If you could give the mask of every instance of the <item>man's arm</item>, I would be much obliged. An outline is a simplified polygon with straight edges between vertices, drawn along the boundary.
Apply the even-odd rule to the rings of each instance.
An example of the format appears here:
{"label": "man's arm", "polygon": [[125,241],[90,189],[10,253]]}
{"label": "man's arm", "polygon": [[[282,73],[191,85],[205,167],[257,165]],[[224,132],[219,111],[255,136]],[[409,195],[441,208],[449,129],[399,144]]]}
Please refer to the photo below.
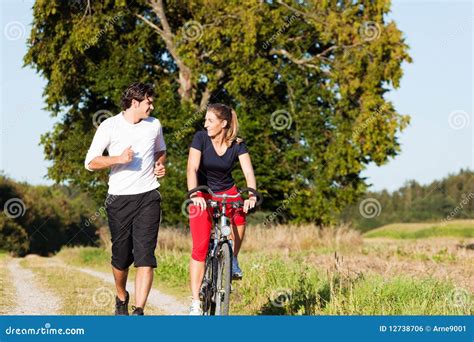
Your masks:
{"label": "man's arm", "polygon": [[166,156],[166,146],[163,135],[163,131],[160,123],[157,119],[158,126],[159,125],[156,139],[155,140],[155,151],[154,158],[155,162],[154,169],[154,174],[159,178],[164,177],[166,172],[165,168]]}
{"label": "man's arm", "polygon": [[155,153],[155,164],[164,165],[165,165],[166,159],[166,150],[162,150],[164,151],[159,151]]}
{"label": "man's arm", "polygon": [[133,158],[133,152],[130,146],[123,151],[119,156],[101,156],[110,143],[110,128],[106,120],[99,126],[94,136],[93,140],[86,156],[84,164],[86,169],[90,171],[98,170],[110,167],[114,165],[129,163]]}
{"label": "man's arm", "polygon": [[161,178],[165,176],[166,172],[165,164],[166,160],[166,152],[164,149],[163,151],[159,151],[155,153],[155,161],[154,174],[159,178]]}
{"label": "man's arm", "polygon": [[98,156],[91,160],[88,165],[88,168],[93,171],[102,169],[110,167],[114,165],[121,164],[126,164],[130,162],[133,158],[133,151],[130,146],[122,152],[121,156]]}

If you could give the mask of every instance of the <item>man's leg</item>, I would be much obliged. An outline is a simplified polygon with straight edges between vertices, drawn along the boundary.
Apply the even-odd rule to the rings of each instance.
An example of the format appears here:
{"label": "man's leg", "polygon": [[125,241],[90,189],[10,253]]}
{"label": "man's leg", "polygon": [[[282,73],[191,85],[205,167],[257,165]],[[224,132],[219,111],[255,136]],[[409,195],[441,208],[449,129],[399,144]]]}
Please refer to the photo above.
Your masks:
{"label": "man's leg", "polygon": [[146,303],[152,284],[153,280],[154,270],[152,267],[137,267],[137,272],[135,282],[135,299],[136,297],[135,305],[138,307],[145,308]]}
{"label": "man's leg", "polygon": [[136,307],[143,309],[146,304],[147,298],[152,285],[154,268],[158,267],[154,253],[157,242],[160,219],[160,207],[161,197],[157,189],[137,196],[137,211],[133,221],[133,228],[132,232],[133,238],[133,246],[134,262],[137,272],[135,286]]}
{"label": "man's leg", "polygon": [[125,301],[126,297],[126,286],[128,275],[128,268],[124,270],[120,270],[112,266],[113,274],[114,276],[117,293],[118,298],[122,301]]}
{"label": "man's leg", "polygon": [[[118,300],[125,302],[127,297],[126,290],[126,285],[129,267],[133,262],[133,255],[132,251],[133,247],[132,235],[131,232],[134,208],[130,206],[130,196],[124,195],[120,196],[109,197],[106,201],[106,207],[112,243],[112,272],[114,277]],[[117,305],[116,312],[117,314]]]}

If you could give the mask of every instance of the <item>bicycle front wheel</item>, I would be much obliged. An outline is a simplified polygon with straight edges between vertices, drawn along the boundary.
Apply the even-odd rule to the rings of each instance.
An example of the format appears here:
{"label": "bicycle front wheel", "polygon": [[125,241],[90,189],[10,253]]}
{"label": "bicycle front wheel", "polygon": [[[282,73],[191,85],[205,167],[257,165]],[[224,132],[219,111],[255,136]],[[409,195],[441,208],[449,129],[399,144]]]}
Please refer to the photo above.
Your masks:
{"label": "bicycle front wheel", "polygon": [[223,243],[220,248],[220,252],[218,255],[218,261],[216,295],[216,302],[215,315],[229,315],[229,310],[231,287],[231,274],[232,260],[231,249],[228,243]]}
{"label": "bicycle front wheel", "polygon": [[213,315],[215,310],[215,305],[212,298],[213,294],[212,288],[213,278],[214,273],[216,268],[214,264],[215,260],[208,255],[205,264],[205,273],[201,284],[200,291],[200,298],[202,302],[203,315]]}

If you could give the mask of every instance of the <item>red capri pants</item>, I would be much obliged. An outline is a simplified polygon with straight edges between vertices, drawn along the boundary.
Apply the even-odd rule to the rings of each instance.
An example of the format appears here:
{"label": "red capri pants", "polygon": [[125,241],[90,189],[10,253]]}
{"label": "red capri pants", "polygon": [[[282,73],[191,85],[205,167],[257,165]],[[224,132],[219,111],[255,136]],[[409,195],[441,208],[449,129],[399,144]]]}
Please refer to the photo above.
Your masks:
{"label": "red capri pants", "polygon": [[[192,204],[189,206],[190,226],[193,243],[192,254],[191,256],[194,260],[204,262],[206,257],[209,244],[212,226],[212,211],[217,210],[207,206],[204,211],[199,207]],[[231,202],[242,201],[241,197],[236,198],[227,199],[226,211],[226,215],[230,218],[232,226],[236,226],[245,225],[246,214],[244,213],[243,208],[232,208]],[[227,190],[215,193],[217,194],[223,194],[234,195],[238,193],[237,187],[235,186]],[[222,199],[213,197],[207,193],[202,193],[198,192],[198,197],[203,197],[207,200],[210,199],[221,202]]]}

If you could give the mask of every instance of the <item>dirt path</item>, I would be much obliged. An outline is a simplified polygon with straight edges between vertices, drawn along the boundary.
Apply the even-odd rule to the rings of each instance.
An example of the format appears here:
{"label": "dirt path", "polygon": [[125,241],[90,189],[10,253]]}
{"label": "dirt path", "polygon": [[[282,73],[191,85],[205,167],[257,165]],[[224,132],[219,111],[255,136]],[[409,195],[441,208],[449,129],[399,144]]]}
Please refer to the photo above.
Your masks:
{"label": "dirt path", "polygon": [[39,286],[33,272],[24,268],[20,264],[21,259],[13,258],[7,263],[7,268],[10,274],[12,283],[15,289],[15,297],[16,305],[13,310],[8,314],[15,315],[57,315],[61,306],[60,304],[60,300],[54,296],[51,292],[46,289]]}
{"label": "dirt path", "polygon": [[[148,297],[147,304],[150,304],[170,315],[182,315],[187,314],[187,309],[186,304],[182,303],[172,296],[164,294],[157,290],[152,288]],[[113,275],[108,273],[98,271],[85,268],[73,268],[82,272],[100,279],[110,284],[114,284]],[[130,293],[130,295],[134,295],[133,286],[128,290]]]}

